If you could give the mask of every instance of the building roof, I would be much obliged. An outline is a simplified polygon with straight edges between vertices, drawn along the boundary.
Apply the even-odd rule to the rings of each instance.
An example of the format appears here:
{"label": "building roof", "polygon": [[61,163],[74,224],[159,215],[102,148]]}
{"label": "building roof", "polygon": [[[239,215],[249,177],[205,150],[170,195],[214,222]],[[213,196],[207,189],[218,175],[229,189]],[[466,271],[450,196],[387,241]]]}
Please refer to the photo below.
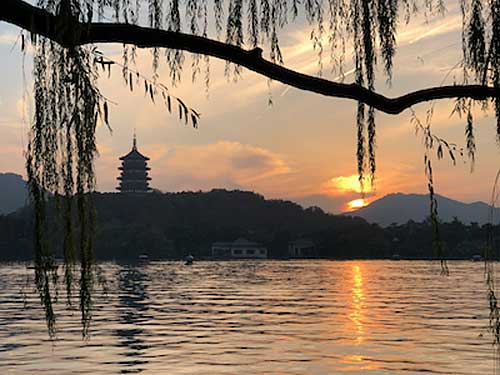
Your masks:
{"label": "building roof", "polygon": [[259,243],[250,241],[244,238],[238,238],[238,239],[234,241],[232,245],[235,247],[246,247],[251,246],[255,247],[262,246]]}
{"label": "building roof", "polygon": [[230,247],[234,248],[243,247],[247,248],[248,247],[255,247],[253,248],[263,247],[261,243],[253,242],[243,238],[239,238],[233,242],[216,242],[212,244],[212,247]]}
{"label": "building roof", "polygon": [[134,134],[132,150],[127,154],[126,155],[119,158],[119,160],[145,160],[143,161],[151,160],[148,157],[142,154],[138,151],[137,144],[137,139],[135,134]]}
{"label": "building roof", "polygon": [[149,158],[143,155],[136,149],[132,149],[129,153],[124,156],[120,157],[119,160],[146,160],[144,161],[150,160]]}

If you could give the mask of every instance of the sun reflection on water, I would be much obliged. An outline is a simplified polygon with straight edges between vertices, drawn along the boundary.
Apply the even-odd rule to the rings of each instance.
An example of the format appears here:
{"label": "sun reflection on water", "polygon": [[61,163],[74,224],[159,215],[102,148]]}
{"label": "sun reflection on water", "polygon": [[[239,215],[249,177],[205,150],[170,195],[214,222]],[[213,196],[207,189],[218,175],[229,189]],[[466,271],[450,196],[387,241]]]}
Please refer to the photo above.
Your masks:
{"label": "sun reflection on water", "polygon": [[34,288],[24,287],[25,295],[15,298],[27,272],[26,264],[0,264],[0,374],[25,373],[41,375],[66,375],[76,368],[81,375],[130,373],[182,375],[189,374],[329,374],[350,375],[359,374],[382,375],[417,374],[492,374],[494,362],[490,336],[482,333],[488,318],[488,307],[484,305],[484,295],[476,292],[485,286],[481,265],[469,262],[455,262],[453,274],[439,285],[435,283],[435,263],[424,261],[395,263],[390,261],[332,261],[320,260],[284,262],[247,260],[226,262],[200,262],[188,267],[180,262],[151,262],[139,265],[104,263],[102,269],[108,283],[105,297],[96,284],[91,335],[84,341],[80,340],[80,328],[64,302],[57,304],[58,324],[58,340],[50,344],[38,293]]}
{"label": "sun reflection on water", "polygon": [[353,286],[351,290],[351,299],[352,297],[351,312],[349,317],[353,323],[356,334],[356,340],[357,344],[361,344],[364,339],[363,316],[363,302],[364,298],[363,285],[363,277],[361,267],[358,265],[352,265],[353,281]]}

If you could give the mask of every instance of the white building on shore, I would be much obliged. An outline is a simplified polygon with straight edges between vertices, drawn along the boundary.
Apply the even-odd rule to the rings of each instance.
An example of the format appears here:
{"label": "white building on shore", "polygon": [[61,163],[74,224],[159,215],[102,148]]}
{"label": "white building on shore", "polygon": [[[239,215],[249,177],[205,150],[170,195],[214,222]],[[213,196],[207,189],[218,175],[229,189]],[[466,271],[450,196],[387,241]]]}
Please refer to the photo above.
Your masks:
{"label": "white building on shore", "polygon": [[233,242],[217,242],[213,243],[211,249],[212,257],[216,258],[235,259],[262,259],[267,258],[267,248],[261,244],[256,242],[253,242],[243,238],[240,238]]}

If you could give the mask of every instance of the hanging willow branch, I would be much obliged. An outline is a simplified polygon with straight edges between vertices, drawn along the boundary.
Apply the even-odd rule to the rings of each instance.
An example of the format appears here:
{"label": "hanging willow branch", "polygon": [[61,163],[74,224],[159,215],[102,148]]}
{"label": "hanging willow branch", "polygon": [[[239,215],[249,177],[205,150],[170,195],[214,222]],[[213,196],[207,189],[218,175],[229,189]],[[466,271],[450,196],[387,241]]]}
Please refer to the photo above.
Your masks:
{"label": "hanging willow branch", "polygon": [[357,84],[344,84],[300,73],[286,68],[263,59],[261,48],[246,50],[238,46],[221,42],[200,36],[173,31],[142,27],[130,24],[110,23],[88,23],[73,21],[69,24],[61,20],[60,16],[52,14],[44,10],[30,5],[21,0],[4,0],[1,9],[0,20],[14,24],[29,31],[46,37],[66,47],[97,43],[120,43],[131,44],[141,48],[164,48],[187,51],[219,58],[241,66],[272,79],[297,88],[328,96],[357,100],[388,114],[398,114],[416,104],[439,99],[463,97],[481,100],[492,98],[500,98],[499,88],[482,85],[459,85],[435,87],[416,91],[396,98],[389,98]]}
{"label": "hanging willow branch", "polygon": [[496,257],[495,250],[495,238],[493,228],[495,221],[495,208],[497,204],[499,196],[500,170],[498,170],[495,179],[492,190],[488,220],[488,236],[484,250],[485,272],[485,280],[487,287],[487,297],[490,311],[489,316],[489,330],[493,337],[493,345],[500,347],[500,304],[496,293],[495,280],[496,282],[495,267],[494,261]]}
{"label": "hanging willow branch", "polygon": [[[47,274],[56,272],[51,249],[50,231],[47,225],[48,209],[45,202],[49,194],[62,198],[63,222],[64,230],[63,247],[66,289],[69,303],[71,298],[76,258],[80,259],[80,308],[85,328],[90,320],[90,312],[92,289],[92,256],[94,225],[94,216],[88,193],[94,190],[95,183],[94,168],[94,158],[96,154],[95,131],[100,109],[100,95],[96,87],[96,79],[93,53],[80,47],[64,48],[47,39],[42,39],[35,45],[34,56],[34,67],[35,117],[30,131],[27,155],[27,169],[28,179],[35,210],[35,240],[36,280],[47,315],[53,315],[52,301]],[[49,321],[49,331],[53,333],[54,316]]]}

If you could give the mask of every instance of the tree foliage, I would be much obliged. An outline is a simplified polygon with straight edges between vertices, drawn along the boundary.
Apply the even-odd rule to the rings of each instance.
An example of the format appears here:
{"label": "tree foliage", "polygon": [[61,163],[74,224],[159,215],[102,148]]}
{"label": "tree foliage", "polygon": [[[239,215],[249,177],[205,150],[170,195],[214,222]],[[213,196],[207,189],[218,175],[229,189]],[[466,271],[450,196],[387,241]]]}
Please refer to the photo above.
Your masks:
{"label": "tree foliage", "polygon": [[[140,254],[147,253],[150,259],[183,259],[189,252],[199,259],[211,256],[211,244],[220,241],[233,241],[241,237],[261,243],[268,248],[268,255],[272,258],[288,258],[288,241],[310,239],[315,244],[317,256],[334,259],[386,259],[397,253],[404,259],[437,259],[433,246],[433,228],[431,218],[418,222],[410,221],[404,225],[393,224],[385,228],[366,222],[363,218],[326,213],[317,207],[302,208],[296,203],[280,200],[270,200],[251,192],[216,189],[208,192],[155,193],[131,195],[108,193],[93,193],[93,200],[96,211],[96,224],[95,257],[100,260],[137,261]],[[500,225],[474,223],[466,224],[454,218],[440,224],[442,243],[450,259],[470,259],[473,255],[482,254],[489,237],[496,243],[500,237]],[[22,210],[0,218],[0,260],[13,261],[31,259],[32,208],[27,207]],[[63,223],[58,221],[54,200],[50,200],[48,220],[52,228],[50,237],[57,238],[64,232]],[[54,249],[57,257],[64,257],[63,245]],[[493,245],[491,259],[498,259],[498,248]]]}

